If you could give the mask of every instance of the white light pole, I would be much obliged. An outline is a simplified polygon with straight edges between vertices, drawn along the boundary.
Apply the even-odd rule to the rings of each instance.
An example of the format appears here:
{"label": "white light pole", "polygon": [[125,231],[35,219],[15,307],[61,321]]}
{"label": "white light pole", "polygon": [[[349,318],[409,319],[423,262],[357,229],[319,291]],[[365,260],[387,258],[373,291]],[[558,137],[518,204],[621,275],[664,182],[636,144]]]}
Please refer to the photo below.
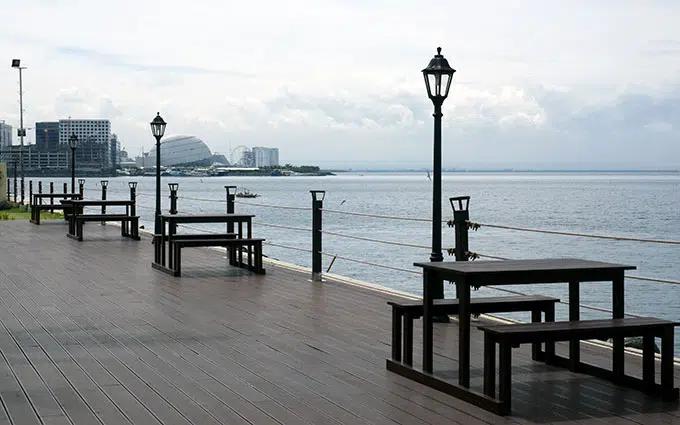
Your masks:
{"label": "white light pole", "polygon": [[12,59],[12,67],[19,69],[19,92],[20,114],[20,127],[18,130],[18,135],[20,138],[20,162],[21,184],[21,204],[23,204],[25,196],[24,185],[24,160],[23,156],[24,146],[24,138],[26,134],[26,130],[23,125],[23,98],[22,75],[22,70],[27,68],[20,66],[20,59]]}

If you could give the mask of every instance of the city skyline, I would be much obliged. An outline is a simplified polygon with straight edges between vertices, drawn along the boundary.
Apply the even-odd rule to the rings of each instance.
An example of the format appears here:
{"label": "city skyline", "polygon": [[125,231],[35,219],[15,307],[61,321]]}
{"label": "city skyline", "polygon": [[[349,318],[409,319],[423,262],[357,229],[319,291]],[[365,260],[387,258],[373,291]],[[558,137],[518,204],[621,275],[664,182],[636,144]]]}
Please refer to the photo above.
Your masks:
{"label": "city skyline", "polygon": [[[443,166],[451,168],[629,168],[676,169],[680,167],[680,123],[676,109],[680,95],[680,32],[674,24],[680,5],[669,1],[575,1],[555,7],[539,1],[475,2],[451,1],[425,5],[411,1],[346,3],[296,1],[286,5],[268,1],[255,5],[205,1],[194,4],[150,1],[142,5],[123,0],[96,10],[82,7],[74,0],[52,4],[38,0],[29,0],[6,7],[6,25],[0,32],[0,51],[8,52],[7,67],[0,67],[0,119],[18,128],[17,72],[8,65],[12,56],[23,59],[25,120],[27,124],[67,116],[108,118],[131,156],[154,145],[148,124],[158,110],[168,121],[167,135],[186,134],[201,138],[216,152],[227,154],[230,146],[276,145],[282,150],[281,162],[317,164],[324,167],[427,168],[432,162],[432,106],[426,96],[421,72],[439,45],[457,73],[443,111]],[[253,19],[270,29],[265,32],[248,26]],[[36,143],[29,131],[26,143]],[[79,26],[61,25],[75,20]]]}

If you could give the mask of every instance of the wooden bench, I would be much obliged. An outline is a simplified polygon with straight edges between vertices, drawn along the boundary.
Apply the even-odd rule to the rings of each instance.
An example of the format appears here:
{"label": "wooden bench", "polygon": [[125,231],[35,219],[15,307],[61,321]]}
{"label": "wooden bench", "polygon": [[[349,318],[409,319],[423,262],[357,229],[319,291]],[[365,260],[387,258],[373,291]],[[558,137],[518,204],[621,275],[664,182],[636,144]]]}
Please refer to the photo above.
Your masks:
{"label": "wooden bench", "polygon": [[102,222],[109,221],[117,221],[123,223],[130,222],[130,231],[128,232],[127,226],[121,225],[121,236],[130,238],[136,240],[141,240],[138,234],[139,222],[139,216],[133,216],[125,214],[86,214],[84,215],[75,215],[75,223],[73,223],[75,233],[68,233],[67,236],[82,242],[83,238],[83,224],[86,222],[91,222],[98,221]]}
{"label": "wooden bench", "polygon": [[62,210],[64,211],[64,219],[67,220],[72,208],[71,204],[61,204],[39,204],[30,206],[31,210],[31,217],[30,222],[37,225],[40,225],[40,215],[41,211]]}
{"label": "wooden bench", "polygon": [[[172,256],[170,266],[174,276],[181,276],[181,252],[182,248],[195,247],[224,247],[230,249],[230,264],[247,269],[259,274],[265,274],[265,270],[263,266],[262,244],[265,239],[253,238],[237,238],[230,234],[224,234],[228,237],[217,237],[220,235],[180,235],[174,235],[171,241],[172,246]],[[247,257],[246,262],[243,261],[243,248],[247,248]]]}
{"label": "wooden bench", "polygon": [[[495,383],[496,375],[495,371],[496,345],[499,344],[499,398],[499,414],[509,414],[511,404],[511,349],[525,343],[550,342],[625,337],[643,337],[642,379],[624,374],[623,359],[614,359],[613,370],[604,369],[596,366],[583,363],[571,364],[572,370],[582,372],[613,381],[618,384],[633,387],[646,393],[659,396],[665,400],[677,400],[679,393],[678,388],[673,388],[674,327],[677,323],[662,319],[643,317],[598,320],[490,325],[477,326],[484,332],[484,394],[492,398],[496,398]],[[655,383],[655,363],[654,340],[655,336],[661,338],[661,384]],[[569,359],[556,356],[545,360],[551,363],[559,359],[564,363],[569,364]]]}
{"label": "wooden bench", "polygon": [[[540,322],[543,312],[545,316],[545,321],[555,321],[555,303],[560,302],[558,298],[536,295],[528,295],[526,296],[513,296],[472,298],[470,307],[471,313],[476,315],[480,314],[529,311],[532,313],[531,322]],[[391,301],[387,303],[392,306],[392,359],[396,361],[402,361],[401,348],[402,332],[403,328],[403,363],[412,367],[413,347],[413,320],[423,316],[423,301],[418,301]],[[434,303],[433,316],[452,315],[458,314],[458,299],[436,299]],[[534,359],[538,359],[540,355],[540,344],[535,344],[533,353]],[[554,345],[546,343],[546,353],[554,354]]]}

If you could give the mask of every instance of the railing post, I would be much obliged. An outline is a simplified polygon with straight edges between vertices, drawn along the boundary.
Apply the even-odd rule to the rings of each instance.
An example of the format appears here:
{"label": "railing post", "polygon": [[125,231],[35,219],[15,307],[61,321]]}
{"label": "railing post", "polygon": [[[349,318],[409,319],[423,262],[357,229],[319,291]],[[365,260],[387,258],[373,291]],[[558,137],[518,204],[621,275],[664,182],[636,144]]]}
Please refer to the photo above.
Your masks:
{"label": "railing post", "polygon": [[33,197],[32,199],[33,192],[33,182],[31,179],[29,182],[29,202],[28,200],[29,207],[33,207],[32,206]]}
{"label": "railing post", "polygon": [[325,191],[321,190],[310,190],[313,202],[312,203],[312,281],[322,281],[322,217],[323,201],[325,197]]}
{"label": "railing post", "polygon": [[[227,185],[229,186],[224,186],[226,190],[226,214],[234,214],[235,208],[235,197],[237,186]],[[227,225],[227,233],[234,233],[234,223],[230,221]]]}
{"label": "railing post", "polygon": [[[38,184],[38,193],[41,194],[43,193],[42,186],[42,181],[39,181]],[[39,201],[39,205],[42,205],[42,198],[40,198]]]}
{"label": "railing post", "polygon": [[179,184],[177,183],[168,183],[170,194],[169,199],[170,197],[170,208],[169,212],[172,216],[177,214],[177,192]]}
{"label": "railing post", "polygon": [[8,178],[7,181],[7,201],[9,202],[11,199],[11,194],[10,196],[11,188],[11,179]]}
{"label": "railing post", "polygon": [[80,179],[78,180],[79,186],[79,193],[82,199],[84,196],[84,185],[86,181],[85,179]]}
{"label": "railing post", "polygon": [[[102,200],[106,200],[107,198],[107,192],[108,180],[101,180],[100,182],[102,189]],[[102,205],[101,209],[101,213],[102,215],[106,214],[106,207]],[[105,223],[103,220],[101,223],[103,226]]]}
{"label": "railing post", "polygon": [[[54,194],[54,182],[50,182],[50,194]],[[54,199],[52,198],[50,198],[50,205],[53,205],[54,203]],[[50,213],[54,214],[54,210],[52,209],[50,209]]]}
{"label": "railing post", "polygon": [[18,192],[17,180],[14,180],[14,186],[13,193],[14,203],[18,202],[17,201],[17,190]]}
{"label": "railing post", "polygon": [[68,193],[68,185],[69,184],[65,183],[63,185],[63,192],[64,194]]}
{"label": "railing post", "polygon": [[459,197],[453,197],[449,199],[453,209],[455,232],[455,261],[467,261],[469,248],[468,237],[468,227],[467,223],[469,219],[469,206],[470,196],[463,196]]}
{"label": "railing post", "polygon": [[[130,192],[130,200],[134,203],[130,207],[130,216],[136,216],[136,189],[138,182],[134,181],[130,181],[128,184]],[[132,228],[131,230],[132,222],[123,223],[123,224],[128,232],[128,234],[131,234]],[[129,223],[129,228],[127,227]]]}

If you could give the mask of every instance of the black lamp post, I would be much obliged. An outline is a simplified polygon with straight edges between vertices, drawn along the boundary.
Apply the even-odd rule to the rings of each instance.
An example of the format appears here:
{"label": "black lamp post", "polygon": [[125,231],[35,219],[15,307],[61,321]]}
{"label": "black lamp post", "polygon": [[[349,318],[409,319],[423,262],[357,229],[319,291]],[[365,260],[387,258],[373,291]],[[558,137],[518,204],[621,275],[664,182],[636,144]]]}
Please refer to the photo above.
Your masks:
{"label": "black lamp post", "polygon": [[[437,52],[426,68],[422,70],[428,95],[434,106],[434,143],[433,166],[433,199],[432,222],[432,249],[430,261],[435,262],[443,261],[441,245],[442,224],[441,211],[441,133],[442,105],[448,94],[455,71],[441,53],[441,47],[437,47]],[[434,293],[433,298],[444,298],[443,281]]]}
{"label": "black lamp post", "polygon": [[156,194],[155,217],[154,235],[161,235],[161,225],[160,221],[161,209],[161,152],[161,138],[163,137],[165,130],[167,124],[160,115],[158,112],[157,115],[150,124],[152,133],[156,140]]}
{"label": "black lamp post", "polygon": [[73,132],[68,140],[69,140],[69,145],[71,149],[72,153],[71,158],[71,166],[72,170],[71,177],[71,193],[76,193],[75,188],[75,171],[76,165],[75,161],[76,161],[75,153],[78,143],[78,138]]}

